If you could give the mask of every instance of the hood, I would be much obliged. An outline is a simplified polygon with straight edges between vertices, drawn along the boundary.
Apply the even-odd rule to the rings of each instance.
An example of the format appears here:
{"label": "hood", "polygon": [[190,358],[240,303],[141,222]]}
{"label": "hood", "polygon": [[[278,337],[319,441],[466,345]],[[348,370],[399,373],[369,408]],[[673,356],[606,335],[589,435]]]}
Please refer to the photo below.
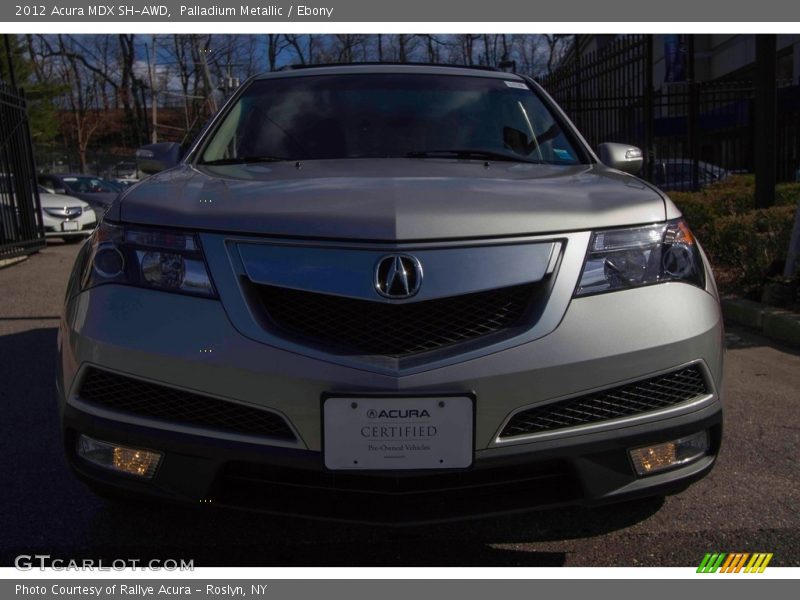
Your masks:
{"label": "hood", "polygon": [[665,219],[664,199],[652,188],[636,178],[598,165],[562,166],[446,159],[348,159],[206,167],[181,166],[154,176],[125,193],[113,206],[109,218],[131,223],[168,226],[182,229],[289,236],[384,241],[399,241],[508,236],[581,230],[660,221]]}
{"label": "hood", "polygon": [[79,199],[69,195],[62,194],[40,193],[39,195],[42,208],[55,208],[74,207],[79,206],[85,209],[89,206],[87,203]]}
{"label": "hood", "polygon": [[73,192],[73,195],[92,205],[98,205],[109,206],[119,196],[119,192],[87,192],[85,193]]}

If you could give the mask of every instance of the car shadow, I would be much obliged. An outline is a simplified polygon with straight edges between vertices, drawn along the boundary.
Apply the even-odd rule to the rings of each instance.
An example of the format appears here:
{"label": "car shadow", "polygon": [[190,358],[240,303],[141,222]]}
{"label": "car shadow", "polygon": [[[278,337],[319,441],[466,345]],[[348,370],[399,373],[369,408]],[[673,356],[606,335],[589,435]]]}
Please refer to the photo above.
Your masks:
{"label": "car shadow", "polygon": [[743,350],[758,347],[770,347],[784,353],[796,356],[800,356],[800,348],[793,347],[763,336],[757,331],[741,325],[726,323],[725,328],[725,345],[727,350]]}
{"label": "car shadow", "polygon": [[660,499],[605,507],[549,510],[425,526],[389,527],[337,523],[205,507],[137,503],[114,504],[93,496],[70,472],[63,455],[54,383],[56,328],[41,328],[0,336],[0,403],[6,413],[0,423],[0,450],[4,458],[9,493],[0,495],[0,564],[11,565],[18,554],[44,554],[65,559],[193,559],[196,566],[557,566],[565,563],[566,554],[515,549],[516,544],[597,536],[644,521],[660,509]]}
{"label": "car shadow", "polygon": [[96,511],[83,543],[87,556],[136,556],[144,560],[155,557],[194,559],[196,566],[562,566],[566,559],[565,553],[515,549],[516,544],[593,537],[628,527],[647,519],[661,508],[664,500],[659,498],[593,508],[571,508],[544,510],[441,524],[391,527],[321,521],[221,509],[167,505],[105,504]]}

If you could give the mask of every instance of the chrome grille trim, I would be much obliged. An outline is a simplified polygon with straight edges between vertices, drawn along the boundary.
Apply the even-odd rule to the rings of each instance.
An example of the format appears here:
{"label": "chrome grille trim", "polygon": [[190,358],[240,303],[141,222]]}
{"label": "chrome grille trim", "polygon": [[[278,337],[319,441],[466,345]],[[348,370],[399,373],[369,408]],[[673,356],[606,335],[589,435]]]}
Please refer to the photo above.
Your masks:
{"label": "chrome grille trim", "polygon": [[[587,433],[616,427],[621,424],[628,425],[698,409],[716,398],[716,393],[711,379],[702,361],[695,361],[645,378],[640,378],[594,390],[519,408],[507,417],[498,430],[493,445],[504,445]],[[671,377],[689,377],[691,381],[683,394],[677,394],[671,399],[664,398],[664,393],[675,389],[663,383]],[[661,401],[645,394],[640,389],[649,386],[663,396]],[[627,395],[622,408],[612,399],[615,393],[623,393]],[[541,418],[542,427],[524,427],[526,418],[536,423]],[[629,401],[629,411],[623,406]]]}

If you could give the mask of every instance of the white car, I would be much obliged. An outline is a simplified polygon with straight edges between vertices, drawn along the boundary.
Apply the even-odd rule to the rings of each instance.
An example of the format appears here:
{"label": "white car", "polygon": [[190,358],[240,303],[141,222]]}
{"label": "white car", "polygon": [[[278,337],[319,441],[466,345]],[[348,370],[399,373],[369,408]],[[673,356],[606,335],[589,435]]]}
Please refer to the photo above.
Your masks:
{"label": "white car", "polygon": [[39,193],[42,210],[42,217],[46,237],[59,237],[68,243],[76,243],[81,241],[91,234],[97,223],[97,218],[95,212],[86,202],[68,195],[50,193],[44,188],[40,186]]}

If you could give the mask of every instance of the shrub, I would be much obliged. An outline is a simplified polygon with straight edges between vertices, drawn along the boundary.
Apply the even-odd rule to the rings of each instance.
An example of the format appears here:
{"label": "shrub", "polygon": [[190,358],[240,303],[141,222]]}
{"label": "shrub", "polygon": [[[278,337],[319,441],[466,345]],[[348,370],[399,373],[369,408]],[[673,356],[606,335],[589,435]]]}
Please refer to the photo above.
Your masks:
{"label": "shrub", "polygon": [[776,186],[776,205],[768,209],[755,209],[755,181],[753,175],[734,175],[720,183],[712,185],[699,192],[672,192],[670,196],[687,220],[705,249],[717,274],[721,275],[720,288],[739,293],[750,291],[762,283],[771,266],[785,257],[793,224],[795,207],[800,199],[800,183],[783,183]]}
{"label": "shrub", "polygon": [[778,184],[776,187],[776,204],[781,205],[796,206],[800,198],[800,182],[795,183],[788,183]]}
{"label": "shrub", "polygon": [[733,214],[716,218],[706,238],[700,238],[714,267],[725,267],[733,271],[740,291],[746,290],[762,283],[771,265],[785,257],[793,225],[795,209],[791,206],[776,206],[771,208],[753,210],[743,214]]}
{"label": "shrub", "polygon": [[703,236],[714,220],[722,216],[734,214],[742,214],[754,208],[755,204],[755,188],[753,179],[749,176],[735,175],[730,177],[723,182],[711,185],[698,192],[672,192],[670,196],[699,235]]}
{"label": "shrub", "polygon": [[696,234],[702,239],[706,237],[709,228],[718,216],[715,206],[700,194],[696,193],[678,192],[672,192],[670,196],[682,213]]}

